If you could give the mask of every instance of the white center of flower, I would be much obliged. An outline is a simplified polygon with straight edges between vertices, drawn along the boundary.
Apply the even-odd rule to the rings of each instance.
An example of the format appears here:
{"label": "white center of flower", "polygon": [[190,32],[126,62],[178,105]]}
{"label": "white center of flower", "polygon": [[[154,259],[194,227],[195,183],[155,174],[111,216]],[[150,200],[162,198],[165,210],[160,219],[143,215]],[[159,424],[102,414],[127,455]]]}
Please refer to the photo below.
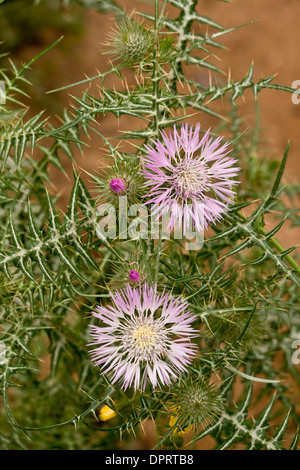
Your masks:
{"label": "white center of flower", "polygon": [[198,196],[201,196],[208,187],[210,180],[207,167],[204,162],[197,159],[190,159],[186,158],[180,162],[173,172],[172,178],[173,180],[173,185],[177,192],[180,197],[186,198]]}
{"label": "white center of flower", "polygon": [[152,318],[152,317],[141,316],[134,319],[130,320],[124,329],[122,337],[122,347],[128,355],[128,358],[133,359],[139,362],[143,361],[152,362],[157,357],[164,354],[167,350],[168,346],[168,339],[167,332],[160,321]]}

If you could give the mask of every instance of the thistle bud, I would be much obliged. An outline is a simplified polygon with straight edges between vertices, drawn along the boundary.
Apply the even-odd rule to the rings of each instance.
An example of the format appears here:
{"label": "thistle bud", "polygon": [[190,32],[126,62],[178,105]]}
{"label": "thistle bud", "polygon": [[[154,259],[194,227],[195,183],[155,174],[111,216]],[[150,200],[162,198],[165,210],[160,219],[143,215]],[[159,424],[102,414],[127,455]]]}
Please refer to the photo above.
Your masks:
{"label": "thistle bud", "polygon": [[176,429],[181,435],[191,431],[192,428],[196,429],[201,425],[205,427],[206,425],[215,420],[222,410],[222,401],[217,391],[213,386],[208,384],[204,379],[190,379],[185,382],[182,380],[175,390],[172,406],[172,414],[169,425],[172,426],[178,425]]}
{"label": "thistle bud", "polygon": [[131,270],[129,274],[129,278],[131,282],[139,282],[141,278],[140,274],[136,271],[135,270]]}
{"label": "thistle bud", "polygon": [[116,194],[120,194],[125,191],[126,185],[126,184],[122,179],[118,178],[116,179],[112,179],[110,183],[110,187],[112,191]]}
{"label": "thistle bud", "polygon": [[126,19],[121,22],[116,29],[110,35],[110,41],[109,45],[113,47],[113,53],[116,57],[123,65],[130,66],[137,65],[145,61],[151,52],[153,52],[154,42],[154,38],[153,33],[140,23],[134,22],[129,19]]}
{"label": "thistle bud", "polygon": [[119,196],[127,196],[127,201],[129,206],[136,203],[140,203],[142,201],[142,197],[144,193],[143,187],[144,181],[139,172],[139,167],[134,160],[133,162],[119,162],[114,165],[103,170],[101,175],[91,174],[90,175],[96,186],[93,191],[97,193],[97,198],[100,203],[107,203],[115,205],[117,210],[119,206]]}

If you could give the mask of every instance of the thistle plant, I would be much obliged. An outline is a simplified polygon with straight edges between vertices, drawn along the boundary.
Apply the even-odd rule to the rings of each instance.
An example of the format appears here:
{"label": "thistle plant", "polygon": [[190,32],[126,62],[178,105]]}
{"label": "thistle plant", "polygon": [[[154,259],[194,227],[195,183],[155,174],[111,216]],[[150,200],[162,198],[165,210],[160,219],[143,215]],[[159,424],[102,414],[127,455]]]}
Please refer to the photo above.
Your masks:
{"label": "thistle plant", "polygon": [[[72,105],[61,113],[59,124],[40,113],[31,116],[23,103],[24,88],[28,94],[28,71],[40,57],[61,44],[60,39],[19,69],[11,60],[9,69],[1,70],[1,79],[5,84],[5,103],[0,104],[1,207],[0,216],[1,237],[0,378],[1,386],[0,447],[4,449],[129,449],[132,437],[139,434],[146,419],[155,423],[157,449],[194,448],[207,436],[211,436],[215,449],[233,449],[237,444],[249,449],[297,449],[299,421],[299,375],[292,345],[300,336],[299,303],[300,272],[295,247],[282,247],[275,236],[289,222],[299,227],[299,209],[288,204],[299,195],[299,187],[281,184],[289,150],[288,144],[280,162],[266,164],[259,148],[258,127],[247,133],[237,111],[240,97],[250,88],[256,100],[265,89],[294,93],[294,89],[274,83],[274,75],[255,82],[253,63],[242,80],[225,79],[211,59],[222,44],[222,37],[239,29],[234,25],[228,30],[197,10],[197,0],[167,0],[161,4],[153,1],[153,15],[140,13],[129,16],[113,1],[88,2],[83,0],[69,3],[115,13],[116,23],[109,47],[108,70],[61,88],[73,92]],[[91,135],[107,153],[106,168],[90,170],[86,184],[75,158],[78,149],[85,154]],[[53,187],[53,164],[57,172],[66,173],[64,156],[73,162],[72,186],[66,210]],[[111,113],[117,121],[122,116],[134,118],[135,126],[117,135],[118,141],[101,133],[97,122]],[[189,64],[216,78],[205,84],[189,77]],[[191,250],[186,242],[191,232],[194,237],[204,233],[204,243]],[[106,208],[107,227],[116,226],[113,237],[100,229]],[[228,113],[221,114],[211,102],[228,101]],[[205,25],[206,33],[195,33],[194,24]],[[88,89],[81,95],[75,85],[86,83]],[[95,82],[100,93],[91,94],[90,82]],[[208,119],[214,117],[217,126],[209,130]],[[161,230],[166,216],[169,237]],[[112,76],[120,82],[112,87],[107,83]],[[128,74],[132,74],[134,85],[127,85]],[[274,224],[271,230],[266,229],[266,218]],[[175,15],[167,15],[171,5]],[[50,90],[54,100],[57,90]]]}

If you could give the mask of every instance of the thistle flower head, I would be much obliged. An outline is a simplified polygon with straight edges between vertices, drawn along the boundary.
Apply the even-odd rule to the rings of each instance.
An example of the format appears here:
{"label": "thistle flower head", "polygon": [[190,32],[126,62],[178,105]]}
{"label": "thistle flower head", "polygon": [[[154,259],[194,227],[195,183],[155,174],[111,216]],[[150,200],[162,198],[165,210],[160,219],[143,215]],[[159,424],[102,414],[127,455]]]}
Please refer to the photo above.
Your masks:
{"label": "thistle flower head", "polygon": [[125,191],[126,185],[126,183],[120,178],[116,178],[118,179],[112,179],[110,182],[110,187],[113,192],[117,194],[119,194]]}
{"label": "thistle flower head", "polygon": [[157,274],[157,284],[163,283],[163,279],[160,273],[156,274],[154,259],[155,259],[155,254],[147,256],[147,266],[145,260],[142,254],[142,250],[139,248],[137,249],[133,244],[129,244],[123,256],[124,263],[121,263],[112,261],[111,267],[112,268],[108,275],[110,279],[109,284],[111,291],[120,290],[129,283],[132,287],[137,287],[145,283],[150,282]]}
{"label": "thistle flower head", "polygon": [[112,297],[112,305],[105,307],[97,307],[97,311],[92,314],[103,322],[103,326],[91,326],[92,345],[97,347],[91,351],[91,355],[96,365],[101,366],[103,373],[112,372],[112,383],[122,380],[122,387],[126,389],[133,385],[135,389],[140,388],[145,389],[148,378],[153,387],[169,384],[186,370],[186,366],[190,363],[195,353],[195,346],[190,341],[195,335],[195,330],[190,326],[194,318],[188,311],[187,303],[177,299],[165,292],[158,294],[156,285],[154,289],[146,284],[142,287],[132,288],[129,284],[125,290],[117,291]]}
{"label": "thistle flower head", "polygon": [[129,277],[130,281],[135,282],[139,282],[141,278],[140,274],[136,271],[135,270],[131,270],[129,274]]}
{"label": "thistle flower head", "polygon": [[145,61],[148,55],[153,51],[154,41],[153,33],[142,24],[129,19],[125,19],[119,23],[118,27],[110,35],[110,44],[113,48],[113,52],[118,60],[124,65],[131,66],[139,64]]}
{"label": "thistle flower head", "polygon": [[138,164],[137,166],[135,161],[130,161],[122,160],[123,155],[120,154],[120,161],[118,161],[113,165],[101,171],[101,175],[91,174],[90,175],[95,184],[94,192],[97,192],[97,197],[100,203],[107,203],[114,204],[118,209],[119,203],[119,196],[127,196],[128,205],[141,202],[143,180],[139,172]]}
{"label": "thistle flower head", "polygon": [[227,207],[226,203],[232,203],[235,193],[232,186],[239,182],[234,179],[238,174],[239,168],[235,166],[237,161],[228,155],[230,151],[228,143],[221,145],[222,136],[213,141],[209,131],[200,139],[200,124],[197,124],[195,130],[187,125],[182,126],[179,133],[174,126],[174,132],[168,136],[165,132],[161,132],[163,143],[158,140],[153,140],[154,147],[146,145],[147,155],[143,159],[143,167],[142,174],[147,180],[146,184],[150,189],[147,203],[155,204],[154,212],[158,219],[165,211],[170,211],[170,228],[174,228],[176,220],[183,225],[184,231],[191,225],[199,231],[206,229],[209,225],[220,221]]}
{"label": "thistle flower head", "polygon": [[173,426],[177,424],[177,428],[181,433],[192,428],[197,429],[200,425],[205,426],[209,423],[215,420],[222,410],[222,401],[220,395],[214,387],[206,382],[204,379],[199,378],[195,379],[188,377],[187,381],[181,380],[179,385],[175,389],[174,394],[172,419],[171,421]]}

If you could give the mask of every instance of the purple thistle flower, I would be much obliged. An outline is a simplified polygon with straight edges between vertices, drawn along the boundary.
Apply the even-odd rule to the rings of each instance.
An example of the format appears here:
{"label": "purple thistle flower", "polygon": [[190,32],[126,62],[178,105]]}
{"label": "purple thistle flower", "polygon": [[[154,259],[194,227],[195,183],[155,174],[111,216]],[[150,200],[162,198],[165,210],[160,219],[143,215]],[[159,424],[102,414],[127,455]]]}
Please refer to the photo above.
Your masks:
{"label": "purple thistle flower", "polygon": [[196,336],[195,331],[190,325],[195,318],[187,311],[188,303],[175,298],[165,291],[161,294],[157,294],[157,287],[152,288],[146,284],[142,287],[132,288],[129,284],[125,290],[117,291],[112,297],[113,306],[103,307],[98,306],[93,315],[104,323],[103,327],[91,325],[91,335],[94,341],[89,344],[97,347],[90,352],[95,365],[101,365],[103,373],[112,372],[112,383],[122,379],[122,387],[126,389],[133,385],[135,389],[140,388],[145,389],[148,378],[154,387],[169,384],[172,378],[176,379],[180,374],[186,371],[186,367],[194,355],[196,346],[190,342],[191,338]]}
{"label": "purple thistle flower", "polygon": [[150,198],[146,204],[155,204],[154,213],[158,218],[170,210],[170,228],[174,228],[176,220],[183,224],[184,234],[190,224],[199,231],[206,229],[210,224],[214,224],[222,219],[222,215],[227,209],[226,203],[232,203],[235,193],[232,188],[238,181],[234,180],[240,169],[235,165],[237,160],[227,155],[231,152],[228,142],[220,146],[223,136],[213,140],[209,130],[200,138],[200,124],[196,125],[195,130],[186,124],[182,126],[179,133],[174,125],[174,133],[167,135],[163,130],[161,134],[163,143],[158,140],[152,140],[154,146],[145,146],[148,153],[143,159],[143,175],[147,180],[146,186],[150,186],[150,192],[146,197]]}
{"label": "purple thistle flower", "polygon": [[112,179],[110,183],[110,187],[114,193],[119,194],[125,190],[126,186],[125,182],[121,179],[120,178],[116,179]]}
{"label": "purple thistle flower", "polygon": [[129,274],[129,277],[130,281],[135,282],[141,281],[140,280],[140,275],[137,271],[133,270],[131,270]]}

